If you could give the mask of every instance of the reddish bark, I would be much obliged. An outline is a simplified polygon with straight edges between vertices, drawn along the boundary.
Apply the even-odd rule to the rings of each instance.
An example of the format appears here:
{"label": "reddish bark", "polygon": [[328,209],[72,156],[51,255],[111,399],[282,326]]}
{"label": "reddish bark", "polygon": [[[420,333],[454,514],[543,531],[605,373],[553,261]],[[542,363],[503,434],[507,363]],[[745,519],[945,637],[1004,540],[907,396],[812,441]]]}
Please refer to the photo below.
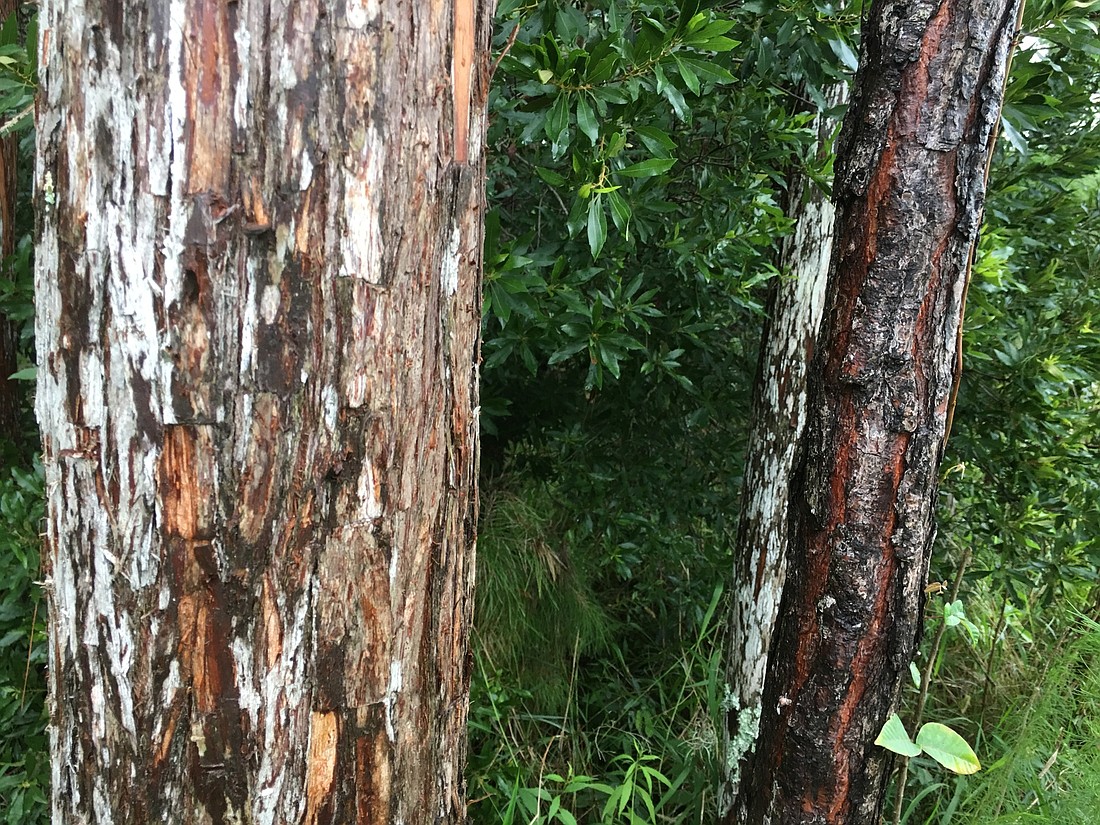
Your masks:
{"label": "reddish bark", "polygon": [[839,144],[834,194],[838,212],[824,323],[809,378],[809,413],[790,493],[790,566],[768,668],[760,738],[730,822],[871,824],[879,821],[890,755],[872,743],[892,708],[919,637],[924,586],[934,531],[934,506],[968,265],[981,220],[986,167],[999,115],[1007,57],[1018,11],[1018,0],[880,0],[872,6],[864,34],[863,57]]}

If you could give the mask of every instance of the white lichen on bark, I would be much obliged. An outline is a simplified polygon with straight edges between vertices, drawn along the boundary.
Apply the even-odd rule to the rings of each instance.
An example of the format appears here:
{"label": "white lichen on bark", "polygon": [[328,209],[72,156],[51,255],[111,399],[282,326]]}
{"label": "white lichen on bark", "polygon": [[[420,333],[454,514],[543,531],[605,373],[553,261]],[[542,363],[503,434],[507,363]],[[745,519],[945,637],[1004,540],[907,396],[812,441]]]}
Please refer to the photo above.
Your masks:
{"label": "white lichen on bark", "polygon": [[[719,799],[720,811],[726,812],[737,794],[743,757],[753,748],[761,715],[761,699],[768,653],[786,572],[787,517],[789,482],[798,442],[806,419],[806,376],[822,314],[833,235],[834,209],[827,197],[808,177],[803,176],[792,190],[789,216],[795,220],[794,232],[783,243],[780,267],[784,274],[774,290],[754,392],[753,409],[733,581],[731,631],[727,662],[727,677],[732,699],[727,711],[725,777]],[[836,127],[836,121],[819,113],[817,125],[818,151],[826,151]],[[837,83],[826,92],[831,108],[846,100],[846,85]]]}

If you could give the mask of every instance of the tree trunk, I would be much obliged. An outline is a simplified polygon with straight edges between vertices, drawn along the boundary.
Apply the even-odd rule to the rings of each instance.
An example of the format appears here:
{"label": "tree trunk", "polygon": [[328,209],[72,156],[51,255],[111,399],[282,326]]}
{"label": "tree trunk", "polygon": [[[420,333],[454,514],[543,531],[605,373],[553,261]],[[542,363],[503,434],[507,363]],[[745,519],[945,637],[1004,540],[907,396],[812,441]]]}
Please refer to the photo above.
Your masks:
{"label": "tree trunk", "polygon": [[863,34],[863,57],[839,144],[834,193],[838,214],[823,325],[808,382],[808,416],[798,453],[790,497],[790,564],[768,667],[760,735],[737,801],[742,823],[876,823],[880,816],[890,756],[872,743],[893,706],[919,637],[924,585],[933,537],[936,487],[955,370],[964,285],[981,218],[987,164],[999,115],[1008,50],[1017,17],[1018,0],[877,0]]}
{"label": "tree trunk", "polygon": [[38,396],[48,495],[53,813],[54,823],[438,823],[464,820],[464,761],[477,470],[477,359],[488,40],[493,2],[198,0],[43,0],[41,7],[41,96],[38,115]]}
{"label": "tree trunk", "polygon": [[[768,321],[763,334],[754,394],[731,594],[732,606],[727,664],[725,779],[719,801],[720,812],[727,812],[736,796],[745,757],[753,746],[758,730],[767,656],[787,569],[787,509],[790,474],[806,413],[806,374],[820,326],[834,226],[834,209],[827,195],[806,175],[797,171],[790,180],[788,214],[795,222],[795,232],[783,244],[779,265],[784,277],[773,285],[768,307]],[[821,112],[816,119],[818,156],[830,152],[837,120]],[[830,108],[847,101],[847,85],[835,84],[825,92]]]}

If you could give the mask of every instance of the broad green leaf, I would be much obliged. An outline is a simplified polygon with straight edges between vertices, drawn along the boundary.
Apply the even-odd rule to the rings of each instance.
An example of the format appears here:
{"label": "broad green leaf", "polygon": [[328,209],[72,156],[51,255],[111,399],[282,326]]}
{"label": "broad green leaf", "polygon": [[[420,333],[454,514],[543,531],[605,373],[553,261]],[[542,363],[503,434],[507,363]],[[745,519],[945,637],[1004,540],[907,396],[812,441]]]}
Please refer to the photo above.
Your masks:
{"label": "broad green leaf", "polygon": [[609,193],[608,198],[613,220],[617,229],[626,235],[631,217],[631,210],[629,205],[616,190]]}
{"label": "broad green leaf", "polygon": [[652,158],[629,166],[619,171],[619,174],[629,177],[640,178],[652,177],[669,171],[676,162],[677,158]]}
{"label": "broad green leaf", "polygon": [[899,716],[895,713],[890,715],[874,743],[900,755],[908,757],[915,757],[921,753],[921,747],[911,741]]}
{"label": "broad green leaf", "polygon": [[607,237],[606,217],[601,195],[597,195],[589,202],[587,227],[589,246],[594,259],[598,258],[605,242]]}
{"label": "broad green leaf", "polygon": [[714,52],[722,52],[731,51],[740,45],[740,41],[735,40],[723,36],[719,36],[706,41],[698,46],[701,49]]}
{"label": "broad green leaf", "polygon": [[640,126],[635,128],[635,132],[652,155],[661,158],[670,158],[670,151],[676,148],[675,142],[663,131],[654,127]]}
{"label": "broad green leaf", "polygon": [[698,77],[695,72],[676,55],[674,57],[679,72],[687,87],[697,96],[700,92],[700,82]]}
{"label": "broad green leaf", "polygon": [[566,184],[566,178],[556,171],[543,167],[536,167],[535,170],[537,175],[548,184],[558,186]]}
{"label": "broad green leaf", "polygon": [[966,775],[973,774],[982,768],[976,755],[964,738],[948,726],[933,722],[924,724],[916,736],[916,743],[926,753],[942,765],[955,773]]}
{"label": "broad green leaf", "polygon": [[589,344],[588,339],[579,341],[575,341],[558,349],[548,358],[547,363],[552,366],[563,361],[579,352],[588,348]]}
{"label": "broad green leaf", "polygon": [[1002,116],[1001,123],[1002,133],[1016,151],[1025,157],[1029,155],[1029,148],[1027,140],[1008,118]]}
{"label": "broad green leaf", "polygon": [[597,144],[599,137],[599,128],[592,109],[585,97],[579,96],[577,102],[577,110],[576,112],[578,128],[588,137],[592,145]]}
{"label": "broad green leaf", "polygon": [[616,65],[619,60],[619,55],[615,53],[611,53],[600,59],[593,68],[588,71],[586,78],[587,82],[594,85],[608,81],[612,76]]}
{"label": "broad green leaf", "polygon": [[851,71],[855,71],[858,67],[858,58],[847,42],[839,38],[829,39],[829,44],[834,53],[844,66]]}
{"label": "broad green leaf", "polygon": [[690,123],[691,119],[691,110],[687,105],[685,100],[682,94],[678,88],[671,84],[667,84],[661,93],[669,102],[672,106],[678,118],[685,123]]}
{"label": "broad green leaf", "polygon": [[557,142],[568,127],[569,119],[569,94],[564,92],[558,95],[545,121],[545,133],[552,142]]}
{"label": "broad green leaf", "polygon": [[698,48],[706,48],[702,44],[706,43],[719,35],[723,35],[730,30],[734,26],[734,22],[730,20],[722,20],[712,22],[701,28],[691,32],[684,40],[686,44],[694,46]]}
{"label": "broad green leaf", "polygon": [[702,80],[710,81],[718,83],[729,83],[735,80],[734,76],[726,69],[714,63],[684,56],[676,55],[677,61],[687,67]]}

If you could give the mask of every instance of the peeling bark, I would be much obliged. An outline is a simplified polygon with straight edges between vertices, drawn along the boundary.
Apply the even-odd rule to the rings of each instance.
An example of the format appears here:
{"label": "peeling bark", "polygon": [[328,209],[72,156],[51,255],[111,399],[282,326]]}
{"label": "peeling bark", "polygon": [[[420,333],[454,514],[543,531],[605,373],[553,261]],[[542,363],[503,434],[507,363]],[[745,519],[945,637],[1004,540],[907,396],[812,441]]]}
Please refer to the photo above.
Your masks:
{"label": "peeling bark", "polygon": [[[44,0],[40,7],[40,98],[38,116],[38,411],[47,484],[53,821],[60,823],[437,823],[463,821],[468,629],[472,608],[478,436],[477,373],[488,36],[493,2],[329,0]],[[460,22],[473,52],[460,105],[451,49]]]}
{"label": "peeling bark", "polygon": [[[719,800],[720,814],[727,815],[736,797],[745,760],[757,737],[767,657],[786,574],[788,490],[795,451],[806,417],[806,375],[820,327],[834,226],[834,209],[827,195],[805,174],[795,173],[790,182],[788,215],[795,221],[795,231],[783,244],[778,268],[786,274],[772,288],[756,377],[731,591],[732,605],[726,675],[727,680],[724,767],[725,777]],[[816,119],[818,155],[829,152],[838,121],[822,113]],[[837,84],[827,89],[826,98],[830,108],[847,102],[847,84]]]}
{"label": "peeling bark", "polygon": [[808,381],[808,412],[790,492],[790,563],[768,666],[759,739],[737,801],[742,823],[873,823],[879,820],[889,765],[888,753],[872,743],[894,704],[919,637],[929,553],[934,537],[934,505],[969,261],[981,221],[986,167],[1000,110],[1007,56],[1017,16],[1018,0],[880,0],[872,6],[863,37],[864,53],[839,145],[834,193],[838,220],[823,325]]}

